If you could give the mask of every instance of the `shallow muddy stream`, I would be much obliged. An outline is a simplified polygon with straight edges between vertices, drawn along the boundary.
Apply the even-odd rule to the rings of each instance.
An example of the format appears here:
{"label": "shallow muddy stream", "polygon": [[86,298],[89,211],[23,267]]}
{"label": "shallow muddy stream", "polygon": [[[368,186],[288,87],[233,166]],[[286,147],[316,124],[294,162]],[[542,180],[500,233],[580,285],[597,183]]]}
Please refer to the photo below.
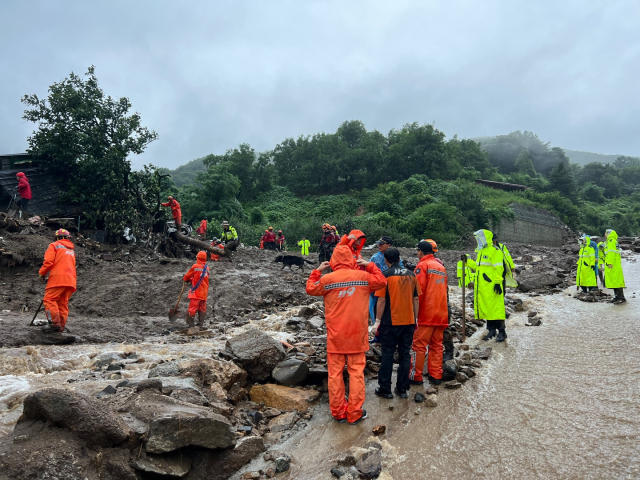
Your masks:
{"label": "shallow muddy stream", "polygon": [[[521,314],[509,319],[508,340],[505,344],[487,343],[494,348],[492,359],[460,390],[439,389],[439,406],[429,410],[411,400],[384,400],[373,396],[374,382],[368,383],[365,407],[370,417],[356,427],[329,421],[328,405],[319,406],[308,430],[298,434],[276,449],[293,457],[289,478],[327,479],[335,457],[353,446],[363,446],[375,424],[386,424],[389,448],[385,448],[386,465],[381,478],[405,479],[432,478],[452,479],[467,478],[557,478],[574,479],[597,478],[639,478],[640,472],[640,301],[633,292],[640,293],[640,265],[633,259],[624,263],[628,303],[621,306],[604,303],[583,303],[571,297],[575,287],[561,294],[530,298],[528,303],[539,310],[544,322],[541,327],[524,327]],[[246,469],[260,468],[258,461]],[[470,341],[477,343],[479,334]],[[412,393],[422,388],[413,386]]]}

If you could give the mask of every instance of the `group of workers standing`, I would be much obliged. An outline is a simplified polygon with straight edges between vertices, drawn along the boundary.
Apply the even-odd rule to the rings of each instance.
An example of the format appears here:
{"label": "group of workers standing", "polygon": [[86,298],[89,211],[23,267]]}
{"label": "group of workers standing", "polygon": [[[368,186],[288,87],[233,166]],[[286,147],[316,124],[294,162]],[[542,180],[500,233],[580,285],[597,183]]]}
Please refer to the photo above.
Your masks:
{"label": "group of workers standing", "polygon": [[613,304],[626,303],[624,292],[625,284],[621,261],[621,251],[618,241],[618,235],[614,230],[608,229],[605,233],[605,241],[597,243],[588,235],[582,235],[579,240],[580,246],[578,257],[576,279],[576,288],[586,292],[598,289],[598,278],[603,288],[613,289],[614,293]]}
{"label": "group of workers standing", "polygon": [[261,238],[260,243],[260,249],[273,250],[284,251],[286,246],[286,239],[284,234],[282,230],[278,230],[277,234],[275,233],[274,228],[270,226],[269,228],[265,230]]}

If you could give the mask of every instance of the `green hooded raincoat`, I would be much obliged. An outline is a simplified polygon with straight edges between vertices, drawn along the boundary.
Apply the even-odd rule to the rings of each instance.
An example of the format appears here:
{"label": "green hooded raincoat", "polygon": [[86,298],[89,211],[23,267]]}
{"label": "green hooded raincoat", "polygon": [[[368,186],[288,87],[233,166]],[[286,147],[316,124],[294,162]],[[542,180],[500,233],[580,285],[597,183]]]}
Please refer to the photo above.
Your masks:
{"label": "green hooded raincoat", "polygon": [[468,259],[468,266],[475,270],[474,283],[474,308],[475,318],[487,320],[505,320],[505,314],[504,291],[498,295],[494,290],[495,285],[502,287],[504,279],[504,256],[501,250],[492,243],[493,232],[483,229],[474,233],[478,244],[476,260]]}
{"label": "green hooded raincoat", "polygon": [[621,250],[618,244],[618,235],[615,231],[610,230],[606,241],[605,252],[604,270],[605,282],[605,287],[611,289],[625,287],[624,277],[621,262]]}

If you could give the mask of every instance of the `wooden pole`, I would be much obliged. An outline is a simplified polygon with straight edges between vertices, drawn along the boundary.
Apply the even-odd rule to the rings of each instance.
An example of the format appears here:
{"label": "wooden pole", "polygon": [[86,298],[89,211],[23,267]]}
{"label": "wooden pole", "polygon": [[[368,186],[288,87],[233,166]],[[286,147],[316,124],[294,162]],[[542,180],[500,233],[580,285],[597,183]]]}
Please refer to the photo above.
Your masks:
{"label": "wooden pole", "polygon": [[462,343],[464,343],[466,339],[465,334],[466,312],[466,255],[462,260],[462,320],[461,324],[462,328]]}

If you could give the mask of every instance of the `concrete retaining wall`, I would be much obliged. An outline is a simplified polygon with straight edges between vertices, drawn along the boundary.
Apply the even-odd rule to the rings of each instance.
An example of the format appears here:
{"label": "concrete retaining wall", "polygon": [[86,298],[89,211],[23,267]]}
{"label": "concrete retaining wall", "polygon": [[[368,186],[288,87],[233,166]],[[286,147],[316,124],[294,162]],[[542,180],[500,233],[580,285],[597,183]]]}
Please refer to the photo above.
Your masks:
{"label": "concrete retaining wall", "polygon": [[500,243],[507,243],[512,242],[555,247],[559,247],[563,245],[563,235],[564,231],[562,228],[534,223],[519,219],[513,220],[503,220],[496,229]]}

